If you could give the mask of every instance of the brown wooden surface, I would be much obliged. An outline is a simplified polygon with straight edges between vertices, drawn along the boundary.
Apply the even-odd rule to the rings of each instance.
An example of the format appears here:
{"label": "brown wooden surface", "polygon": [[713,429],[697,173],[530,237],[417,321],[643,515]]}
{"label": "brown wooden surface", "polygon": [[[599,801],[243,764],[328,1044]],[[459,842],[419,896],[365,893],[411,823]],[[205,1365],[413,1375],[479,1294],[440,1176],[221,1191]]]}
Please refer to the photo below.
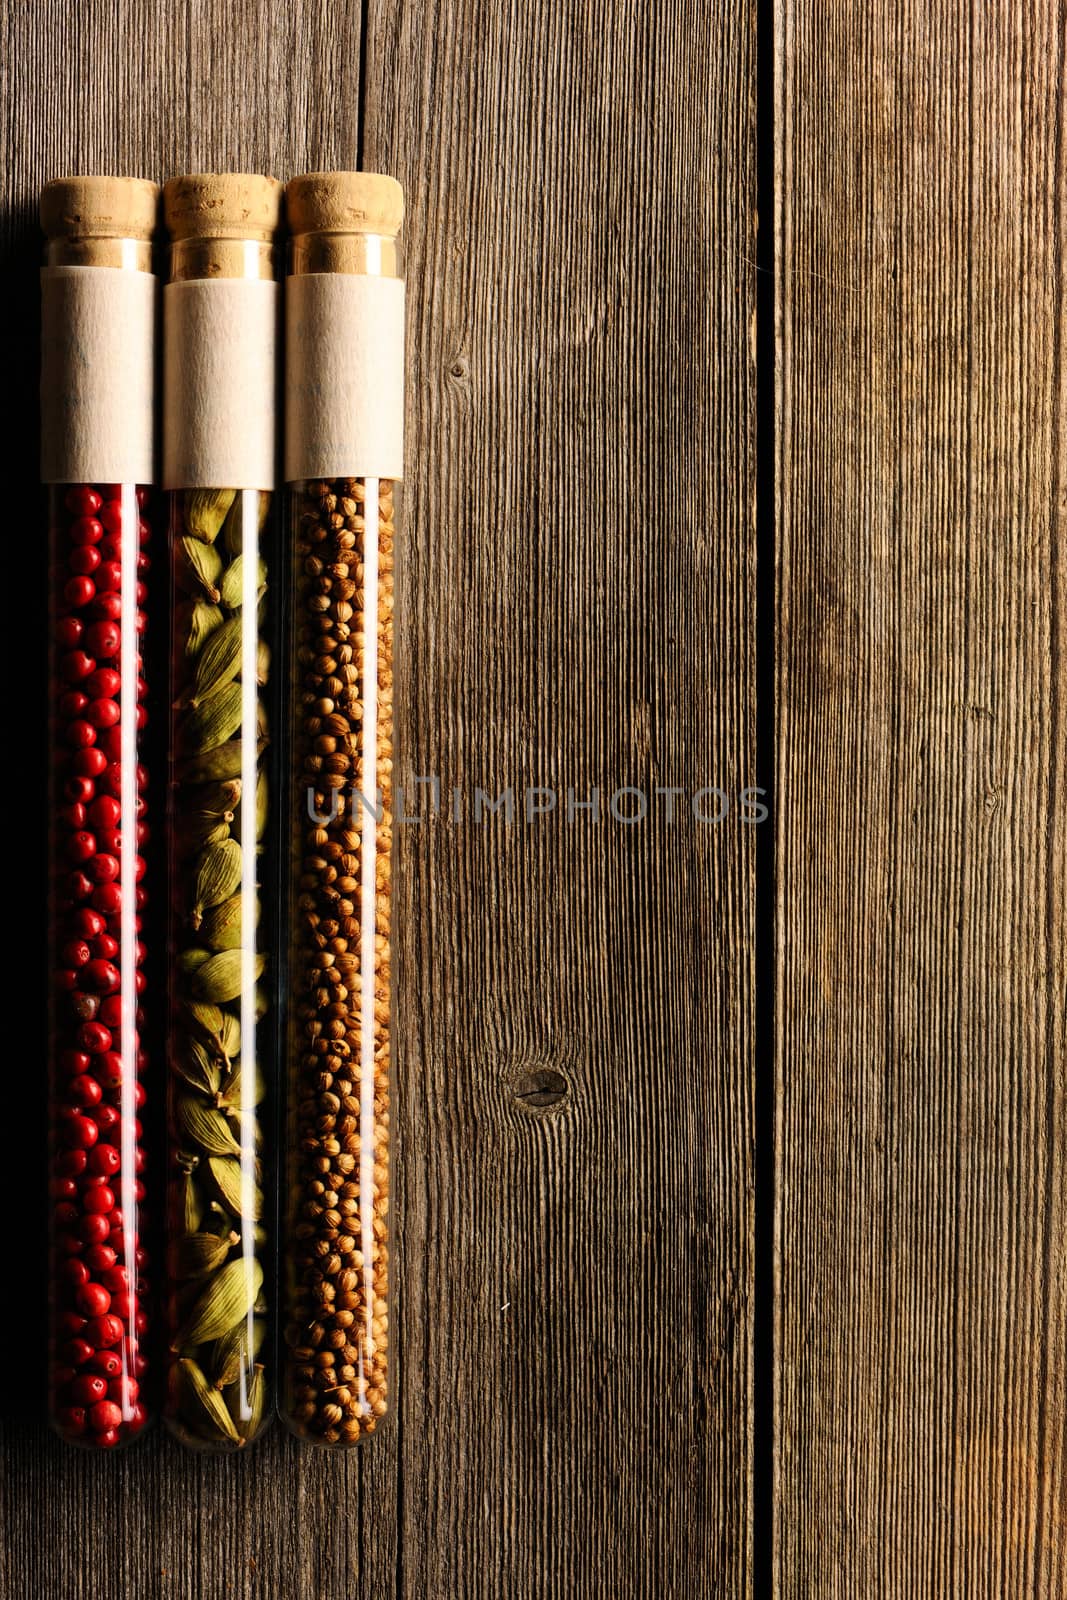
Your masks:
{"label": "brown wooden surface", "polygon": [[1064,1155],[1067,838],[1067,379],[1063,360],[1065,215],[1064,6],[1053,2],[863,6],[783,1],[779,9],[779,394],[777,880],[780,1266],[776,1569],[783,1598],[1060,1600],[1067,1591],[1067,1166]]}
{"label": "brown wooden surface", "polygon": [[[375,1],[364,18],[357,3],[198,0],[169,4],[8,0],[2,72],[7,145],[0,224],[9,291],[4,317],[24,402],[5,442],[6,482],[32,482],[38,186],[70,169],[164,175],[203,166],[291,173],[358,161],[361,36],[367,38],[364,156],[400,177],[408,192],[410,463],[399,741],[407,774],[438,772],[446,788],[595,787],[721,784],[735,794],[754,773],[754,73],[751,23],[722,1],[666,0],[654,7]],[[3,1332],[3,1599],[261,1596],[298,1600],[748,1595],[751,1585],[754,830],[737,825],[593,822],[584,814],[516,825],[439,822],[405,830],[398,867],[400,999],[398,1011],[400,1409],[388,1433],[350,1458],[301,1449],[277,1431],[243,1461],[192,1458],[160,1433],[125,1455],[100,1461],[63,1450],[33,1417],[39,1341],[40,1210],[5,1172],[4,1201],[18,1227],[8,1277],[14,1309]],[[32,1153],[40,1107],[16,1072],[7,1115]],[[41,704],[30,695],[18,726],[29,741]]]}

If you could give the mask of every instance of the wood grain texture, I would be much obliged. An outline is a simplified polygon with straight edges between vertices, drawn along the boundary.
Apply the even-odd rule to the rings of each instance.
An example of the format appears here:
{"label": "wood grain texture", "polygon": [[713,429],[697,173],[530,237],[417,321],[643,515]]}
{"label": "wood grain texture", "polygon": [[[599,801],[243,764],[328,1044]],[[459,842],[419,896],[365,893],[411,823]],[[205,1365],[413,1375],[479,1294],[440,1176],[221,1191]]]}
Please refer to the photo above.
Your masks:
{"label": "wood grain texture", "polygon": [[[127,1455],[98,1461],[64,1450],[37,1421],[41,1228],[31,1220],[8,1265],[31,1317],[0,1328],[5,1370],[28,1373],[2,1400],[0,1591],[6,1600],[281,1596],[292,1600],[731,1595],[751,1592],[753,830],[663,819],[662,799],[648,821],[437,822],[401,831],[398,1052],[400,1411],[389,1430],[354,1458],[301,1449],[276,1431],[242,1462],[198,1460],[158,1433]],[[753,704],[752,37],[726,4],[630,0],[595,18],[583,5],[439,3],[371,7],[364,156],[401,176],[408,191],[411,433],[399,744],[404,768],[471,791],[541,784],[610,796],[619,785],[742,788],[753,772]],[[9,291],[0,313],[28,398],[0,444],[11,483],[33,462],[38,186],[64,170],[115,170],[159,178],[198,166],[291,172],[355,164],[360,136],[360,9],[355,3],[195,0],[173,3],[9,4],[2,75],[7,142],[0,238]],[[14,1074],[12,1126],[40,1127],[42,1087]],[[43,691],[21,708],[11,737],[39,750]],[[25,1195],[5,1165],[0,1180],[9,1215],[26,1216]],[[45,595],[43,540],[30,590]],[[44,819],[32,814],[28,845],[43,845]],[[542,1085],[565,1091],[557,1105],[537,1104]]]}
{"label": "wood grain texture", "polygon": [[1067,1167],[1064,1160],[1067,835],[1067,563],[1067,395],[1062,344],[1065,308],[1064,8],[1059,4],[821,6],[782,0],[778,11],[780,312],[778,870],[779,1246],[777,1592],[783,1597],[901,1600],[914,1595],[996,1600],[1058,1600],[1067,1590]]}

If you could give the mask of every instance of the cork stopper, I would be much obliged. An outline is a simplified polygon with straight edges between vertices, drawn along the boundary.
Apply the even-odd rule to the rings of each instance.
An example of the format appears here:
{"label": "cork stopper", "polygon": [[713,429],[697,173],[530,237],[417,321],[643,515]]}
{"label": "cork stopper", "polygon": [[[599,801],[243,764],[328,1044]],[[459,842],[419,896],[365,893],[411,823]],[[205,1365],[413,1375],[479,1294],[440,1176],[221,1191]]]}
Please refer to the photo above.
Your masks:
{"label": "cork stopper", "polygon": [[287,217],[291,234],[296,235],[317,232],[367,234],[395,237],[400,231],[404,215],[404,191],[395,179],[381,174],[360,172],[326,172],[305,174],[291,181],[286,188]]}
{"label": "cork stopper", "polygon": [[42,188],[40,200],[40,219],[42,228],[49,240],[130,239],[149,241],[155,228],[160,190],[156,184],[139,178],[76,176],[51,181]]}
{"label": "cork stopper", "polygon": [[163,197],[165,221],[173,240],[238,238],[270,243],[279,223],[282,185],[274,178],[244,174],[192,174],[169,180],[164,186]]}

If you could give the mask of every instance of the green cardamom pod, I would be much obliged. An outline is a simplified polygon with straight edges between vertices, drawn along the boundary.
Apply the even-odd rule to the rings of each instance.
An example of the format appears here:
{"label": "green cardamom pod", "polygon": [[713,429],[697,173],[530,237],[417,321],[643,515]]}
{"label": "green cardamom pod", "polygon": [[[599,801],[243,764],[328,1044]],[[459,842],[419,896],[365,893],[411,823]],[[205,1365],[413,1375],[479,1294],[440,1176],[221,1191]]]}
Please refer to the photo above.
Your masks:
{"label": "green cardamom pod", "polygon": [[231,616],[213,633],[196,660],[193,683],[194,704],[201,702],[232,679],[241,670],[244,626],[241,616]]}
{"label": "green cardamom pod", "polygon": [[[243,515],[242,496],[238,495],[228,515],[223,528],[223,541],[229,554],[235,556],[241,553],[243,546]],[[257,510],[257,532],[262,532],[270,507],[270,493],[260,491]]]}
{"label": "green cardamom pod", "polygon": [[266,1383],[263,1365],[255,1364],[242,1401],[241,1393],[243,1386],[239,1380],[232,1385],[228,1397],[228,1407],[242,1441],[253,1439],[262,1425],[266,1398]]}
{"label": "green cardamom pod", "polygon": [[220,1111],[205,1105],[199,1097],[182,1095],[177,1099],[176,1120],[179,1131],[192,1139],[197,1146],[209,1155],[223,1155],[240,1156],[241,1149],[225,1117]]}
{"label": "green cardamom pod", "polygon": [[222,1107],[222,1113],[232,1130],[241,1148],[246,1150],[250,1148],[261,1150],[264,1143],[264,1131],[254,1109],[244,1110],[231,1105]]}
{"label": "green cardamom pod", "polygon": [[[192,902],[189,921],[194,930],[199,929],[206,910],[230,898],[240,883],[242,868],[242,850],[235,839],[226,839],[207,848],[198,859],[192,881]],[[221,997],[203,994],[194,988],[201,998],[216,999]]]}
{"label": "green cardamom pod", "polygon": [[[240,1106],[244,1087],[241,1061],[238,1057],[232,1064],[229,1070],[222,1078],[219,1086],[217,1103],[221,1106]],[[253,1080],[254,1104],[261,1104],[266,1097],[266,1080],[258,1061],[254,1066]]]}
{"label": "green cardamom pod", "polygon": [[210,1045],[217,1041],[225,1014],[218,1005],[188,999],[181,999],[180,1006],[185,1021],[196,1034]]}
{"label": "green cardamom pod", "polygon": [[[195,972],[191,981],[192,991],[197,997],[221,1004],[237,999],[242,991],[244,980],[244,950],[222,950]],[[257,955],[253,959],[252,971],[257,979],[262,974],[266,963],[265,956]]]}
{"label": "green cardamom pod", "polygon": [[182,642],[186,658],[194,658],[209,636],[223,621],[223,613],[219,606],[201,600],[181,602],[175,609],[174,623],[175,637]]}
{"label": "green cardamom pod", "polygon": [[192,1278],[203,1277],[215,1271],[223,1265],[231,1248],[239,1242],[239,1234],[230,1230],[221,1235],[211,1232],[195,1232],[177,1241],[173,1248],[171,1270],[174,1275],[181,1278]]}
{"label": "green cardamom pod", "polygon": [[184,519],[187,532],[194,538],[207,543],[214,542],[235,498],[236,491],[230,489],[186,491],[184,497]]}
{"label": "green cardamom pod", "polygon": [[171,1057],[172,1068],[189,1087],[208,1097],[214,1097],[220,1090],[221,1069],[203,1042],[196,1037],[188,1036],[180,1039]]}
{"label": "green cardamom pod", "polygon": [[263,1269],[258,1261],[239,1256],[226,1264],[212,1277],[196,1302],[177,1339],[177,1348],[193,1347],[219,1338],[247,1316],[259,1293],[263,1282]]}
{"label": "green cardamom pod", "polygon": [[270,648],[265,639],[260,638],[257,645],[256,680],[260,687],[265,686],[268,681],[271,661],[271,653]]}
{"label": "green cardamom pod", "polygon": [[178,1185],[177,1208],[182,1230],[186,1234],[196,1234],[200,1229],[204,1209],[198,1186],[193,1177],[191,1171],[184,1170],[179,1173]]}
{"label": "green cardamom pod", "polygon": [[183,860],[196,853],[208,845],[220,842],[229,836],[230,824],[216,816],[183,815],[176,819],[172,834],[176,855]]}
{"label": "green cardamom pod", "polygon": [[180,974],[184,977],[188,977],[211,956],[211,950],[197,947],[190,947],[179,952],[176,958],[176,965]]}
{"label": "green cardamom pod", "polygon": [[190,709],[179,726],[177,738],[182,749],[190,754],[207,752],[229,741],[241,726],[243,714],[243,699],[242,686],[238,683],[230,683],[214,694],[198,703]]}
{"label": "green cardamom pod", "polygon": [[243,739],[235,739],[189,757],[179,764],[177,776],[181,783],[197,783],[214,780],[233,780],[241,776],[245,748]]}
{"label": "green cardamom pod", "polygon": [[269,805],[269,786],[266,768],[260,770],[257,781],[256,796],[256,836],[257,842],[262,840],[268,819]]}
{"label": "green cardamom pod", "polygon": [[228,1409],[218,1392],[211,1386],[197,1363],[188,1358],[178,1360],[173,1370],[178,1411],[181,1416],[199,1438],[211,1440],[226,1439],[239,1446],[241,1440]]}
{"label": "green cardamom pod", "polygon": [[249,1186],[249,1193],[245,1195],[241,1162],[232,1158],[213,1156],[207,1161],[207,1170],[225,1204],[234,1216],[245,1220],[259,1221],[263,1215],[264,1197],[260,1188],[252,1182]]}
{"label": "green cardamom pod", "polygon": [[183,534],[177,542],[176,574],[179,582],[193,593],[204,597],[213,605],[218,605],[220,598],[219,581],[222,575],[223,563],[221,554],[213,544],[205,544],[200,540]]}
{"label": "green cardamom pod", "polygon": [[[233,559],[219,580],[218,594],[224,607],[231,610],[241,607],[243,603],[244,569],[244,555],[240,554]],[[260,558],[257,567],[257,596],[266,583],[267,571],[265,562]]]}
{"label": "green cardamom pod", "polygon": [[223,1022],[217,1033],[214,1043],[216,1052],[227,1067],[239,1056],[241,1040],[241,1030],[239,1018],[233,1012],[224,1012]]}
{"label": "green cardamom pod", "polygon": [[252,1363],[252,1352],[249,1345],[247,1321],[242,1321],[214,1342],[208,1355],[208,1367],[214,1387],[221,1390],[236,1382],[242,1371],[247,1373]]}
{"label": "green cardamom pod", "polygon": [[[200,930],[200,936],[213,952],[236,948],[241,944],[241,926],[242,896],[237,893],[205,912]],[[258,905],[257,901],[257,922],[258,918]]]}
{"label": "green cardamom pod", "polygon": [[[255,1016],[257,1021],[262,1019],[270,1009],[270,998],[265,986],[257,985],[255,997]],[[261,971],[266,967],[266,957],[261,957],[263,965]]]}
{"label": "green cardamom pod", "polygon": [[232,821],[234,813],[240,801],[241,793],[241,782],[239,778],[223,782],[205,785],[199,793],[189,796],[192,815],[221,817],[228,821]]}

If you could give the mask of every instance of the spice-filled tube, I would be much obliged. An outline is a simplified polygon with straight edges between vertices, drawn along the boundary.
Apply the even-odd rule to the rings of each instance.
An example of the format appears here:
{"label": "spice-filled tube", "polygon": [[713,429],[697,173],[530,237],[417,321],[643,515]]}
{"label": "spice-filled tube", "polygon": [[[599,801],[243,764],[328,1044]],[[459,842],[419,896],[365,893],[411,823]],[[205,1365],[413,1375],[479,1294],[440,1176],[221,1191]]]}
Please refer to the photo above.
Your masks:
{"label": "spice-filled tube", "polygon": [[151,269],[151,242],[158,202],[157,186],[142,180],[90,177],[52,181],[42,192],[40,212],[47,243],[42,279],[42,480],[48,486],[50,555],[49,1066],[51,1157],[50,1346],[49,1409],[62,1437],[88,1447],[110,1449],[137,1437],[149,1418],[144,1402],[147,1266],[141,1218],[145,1161],[142,1140],[144,858],[148,827],[145,772],[141,763],[146,691],[142,653],[150,537],[149,486],[153,481],[153,381],[156,286]]}
{"label": "spice-filled tube", "polygon": [[292,253],[287,284],[286,463],[292,555],[289,678],[292,696],[288,823],[291,831],[288,911],[287,1178],[284,1196],[282,1416],[298,1436],[334,1447],[354,1444],[376,1431],[389,1406],[391,855],[393,836],[393,644],[394,544],[403,453],[403,287],[398,239],[403,213],[402,191],[392,179],[372,174],[332,173],[297,178],[286,189]]}
{"label": "spice-filled tube", "polygon": [[169,777],[168,1290],[169,1360],[165,1421],[183,1442],[198,1448],[239,1449],[259,1435],[272,1411],[268,1315],[273,1288],[267,1203],[277,975],[271,909],[273,784],[268,697],[279,584],[273,544],[277,301],[273,245],[282,187],[271,178],[208,174],[172,180],[164,188],[164,212],[171,239],[171,273],[164,294],[164,485],[169,491],[172,568],[170,773]]}

